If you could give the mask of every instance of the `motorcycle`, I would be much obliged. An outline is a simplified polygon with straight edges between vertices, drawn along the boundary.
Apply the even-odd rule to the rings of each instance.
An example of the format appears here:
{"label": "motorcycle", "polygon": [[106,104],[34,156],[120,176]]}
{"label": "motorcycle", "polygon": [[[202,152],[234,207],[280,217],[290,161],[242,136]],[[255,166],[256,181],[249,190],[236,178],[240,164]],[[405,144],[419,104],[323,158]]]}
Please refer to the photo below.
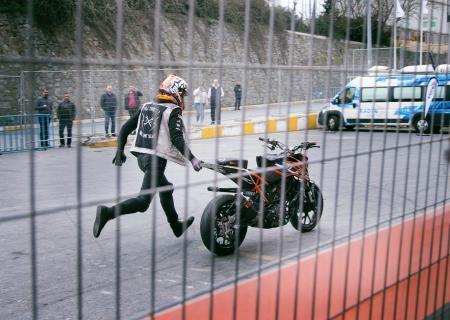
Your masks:
{"label": "motorcycle", "polygon": [[247,233],[248,227],[263,228],[273,228],[283,226],[290,222],[294,228],[302,232],[308,232],[314,229],[320,221],[323,209],[323,198],[320,188],[310,179],[308,171],[308,158],[305,153],[308,149],[320,147],[314,142],[304,142],[291,149],[279,141],[260,138],[270,150],[281,149],[280,153],[256,156],[257,170],[247,169],[248,160],[232,159],[218,160],[214,163],[203,163],[202,166],[226,176],[239,186],[235,188],[207,187],[207,190],[224,193],[216,196],[209,202],[204,211],[201,219],[200,228],[202,240],[208,250],[218,255],[227,255],[233,253],[235,249],[241,245]]}

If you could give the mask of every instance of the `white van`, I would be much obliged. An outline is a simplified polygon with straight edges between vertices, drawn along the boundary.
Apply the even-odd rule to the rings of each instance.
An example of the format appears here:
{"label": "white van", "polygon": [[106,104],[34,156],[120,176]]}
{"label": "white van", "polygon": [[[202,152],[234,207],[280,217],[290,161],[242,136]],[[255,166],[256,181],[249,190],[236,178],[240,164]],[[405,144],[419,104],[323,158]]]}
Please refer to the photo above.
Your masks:
{"label": "white van", "polygon": [[[327,130],[335,131],[342,127],[349,129],[359,126],[371,126],[375,125],[392,126],[410,126],[417,132],[426,132],[443,127],[449,127],[450,121],[450,65],[441,65],[436,69],[436,73],[430,73],[430,67],[416,66],[406,67],[396,74],[392,73],[383,75],[372,75],[356,78],[351,81],[339,92],[333,98],[328,105],[321,110],[318,115],[318,121],[319,125],[325,126]],[[434,99],[425,118],[423,116],[426,88],[431,78],[437,78],[438,84]],[[408,73],[415,69],[417,73]]]}

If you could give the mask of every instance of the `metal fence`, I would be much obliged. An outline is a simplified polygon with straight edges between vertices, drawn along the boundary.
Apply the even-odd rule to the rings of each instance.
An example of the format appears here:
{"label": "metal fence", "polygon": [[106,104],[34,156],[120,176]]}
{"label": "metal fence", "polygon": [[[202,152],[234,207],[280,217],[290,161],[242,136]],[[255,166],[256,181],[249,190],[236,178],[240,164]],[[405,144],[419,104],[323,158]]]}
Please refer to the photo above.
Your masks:
{"label": "metal fence", "polygon": [[34,150],[41,150],[54,147],[55,143],[55,138],[53,121],[52,117],[46,114],[33,114],[31,115],[18,115],[0,116],[0,152],[14,152]]}
{"label": "metal fence", "polygon": [[[449,146],[446,98],[431,106],[432,114],[440,110],[439,128],[430,127],[423,101],[427,90],[421,89],[421,98],[392,122],[375,122],[374,104],[388,114],[390,106],[386,101],[373,103],[369,111],[348,104],[357,122],[349,124],[332,112],[317,123],[324,99],[328,101],[351,74],[365,75],[365,67],[358,70],[348,60],[352,52],[349,41],[335,41],[332,20],[329,25],[329,38],[310,34],[306,48],[296,46],[295,18],[291,22],[284,43],[275,29],[276,7],[269,1],[267,25],[259,39],[251,18],[256,0],[244,0],[242,28],[232,45],[228,42],[235,29],[228,26],[224,15],[231,2],[218,1],[217,21],[198,20],[195,9],[203,1],[187,0],[179,40],[173,51],[166,39],[177,34],[167,31],[170,14],[163,11],[163,1],[156,0],[144,23],[152,26],[146,45],[152,57],[126,56],[124,39],[130,20],[138,27],[135,17],[128,16],[127,1],[119,0],[109,4],[116,7],[114,53],[110,58],[91,57],[85,53],[85,1],[75,0],[73,57],[45,55],[39,53],[40,37],[33,19],[34,0],[27,0],[24,53],[0,55],[0,63],[24,66],[20,104],[32,103],[43,83],[54,83],[63,94],[65,86],[55,81],[42,81],[41,66],[56,68],[71,82],[77,113],[96,118],[94,86],[86,76],[104,72],[91,69],[114,67],[118,99],[122,102],[126,85],[140,83],[152,100],[158,84],[170,72],[179,71],[193,89],[211,76],[230,87],[237,82],[242,84],[242,110],[223,110],[222,125],[193,126],[194,117],[184,112],[185,140],[195,156],[202,161],[202,170],[194,173],[188,160],[182,165],[139,154],[137,164],[128,146],[124,151],[128,159],[121,167],[110,164],[123,156],[113,148],[87,148],[78,143],[73,149],[57,148],[37,153],[42,141],[34,116],[2,117],[1,148],[27,148],[29,152],[0,155],[0,204],[1,278],[0,319],[292,319],[422,319],[429,317],[448,320],[450,297],[450,223],[448,159],[443,155]],[[178,239],[163,213],[172,212],[174,206],[181,220],[194,215],[195,223]],[[199,56],[194,41],[215,29],[215,44],[201,49],[215,51],[211,56]],[[93,234],[100,227],[93,222],[104,213],[110,220],[96,239]],[[274,60],[276,46],[282,43],[286,61]],[[319,14],[314,8],[310,19],[312,33]],[[76,136],[83,135],[83,125],[74,126]],[[333,55],[337,46],[345,60]],[[157,201],[147,202],[158,193],[162,208]],[[99,90],[110,81],[96,82]],[[193,104],[192,94],[186,98],[188,106]],[[53,132],[52,119],[44,119]],[[341,9],[331,2],[331,12]],[[263,49],[262,55],[255,51],[259,44]],[[346,25],[347,38],[352,26]],[[138,192],[143,177],[143,190]]]}

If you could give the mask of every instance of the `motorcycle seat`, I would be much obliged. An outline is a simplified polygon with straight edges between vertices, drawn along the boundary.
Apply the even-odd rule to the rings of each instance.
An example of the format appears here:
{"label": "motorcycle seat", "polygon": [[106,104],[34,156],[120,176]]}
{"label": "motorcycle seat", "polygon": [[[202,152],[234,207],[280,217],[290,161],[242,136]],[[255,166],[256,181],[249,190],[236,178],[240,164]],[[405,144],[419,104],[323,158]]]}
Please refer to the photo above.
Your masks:
{"label": "motorcycle seat", "polygon": [[276,163],[281,159],[283,158],[283,156],[278,154],[267,154],[266,157],[262,156],[256,156],[256,160],[257,164],[258,167],[262,167],[264,163],[264,157],[266,161],[266,166],[272,166]]}
{"label": "motorcycle seat", "polygon": [[242,168],[248,169],[247,168],[248,164],[248,160],[244,159],[240,160],[241,159],[235,159],[228,158],[224,159],[218,159],[216,162],[217,165],[231,166],[236,167],[240,167],[240,164],[242,164]]}

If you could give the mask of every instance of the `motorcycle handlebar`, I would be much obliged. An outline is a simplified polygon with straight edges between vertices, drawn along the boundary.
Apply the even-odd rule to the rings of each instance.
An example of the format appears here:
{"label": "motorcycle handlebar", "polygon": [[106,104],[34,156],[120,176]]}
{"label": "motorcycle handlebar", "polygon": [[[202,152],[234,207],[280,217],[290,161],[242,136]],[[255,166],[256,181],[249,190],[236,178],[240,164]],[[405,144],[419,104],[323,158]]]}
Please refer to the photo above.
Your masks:
{"label": "motorcycle handlebar", "polygon": [[[266,146],[272,150],[274,150],[275,147],[279,147],[282,149],[287,149],[276,140],[264,139],[266,138],[259,137],[258,139],[263,142],[270,145],[271,146]],[[304,142],[302,143],[296,147],[290,150],[293,151],[300,149],[320,148],[320,146],[316,145],[319,143],[315,142]]]}

